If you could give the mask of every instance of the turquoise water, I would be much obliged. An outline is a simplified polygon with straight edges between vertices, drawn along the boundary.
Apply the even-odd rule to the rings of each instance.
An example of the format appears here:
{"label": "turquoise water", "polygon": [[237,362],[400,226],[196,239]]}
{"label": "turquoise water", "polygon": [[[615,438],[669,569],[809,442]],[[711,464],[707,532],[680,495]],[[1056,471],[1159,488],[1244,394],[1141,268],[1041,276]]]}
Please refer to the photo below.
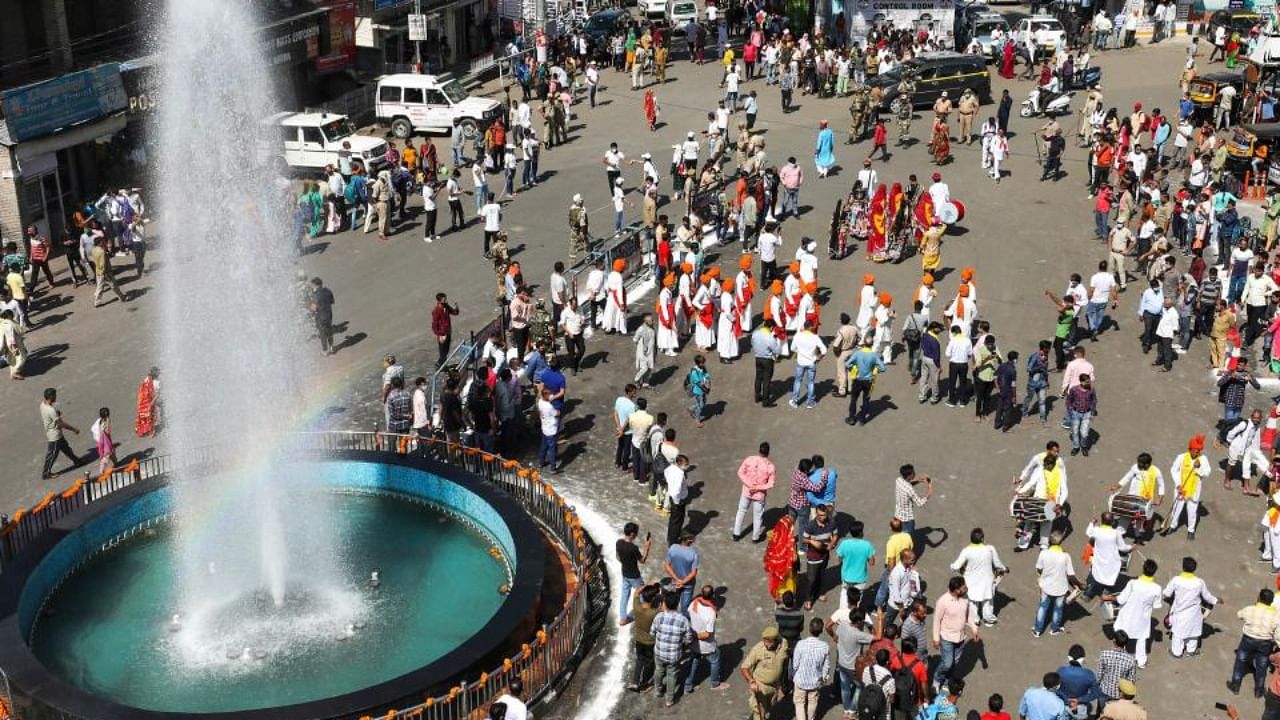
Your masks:
{"label": "turquoise water", "polygon": [[[504,599],[498,588],[508,582],[504,564],[489,554],[489,540],[461,523],[422,505],[383,495],[339,495],[333,520],[342,526],[345,577],[324,579],[322,591],[295,577],[287,589],[285,606],[277,609],[263,592],[222,607],[184,613],[175,630],[171,618],[178,611],[177,566],[172,534],[165,527],[151,536],[136,536],[80,567],[52,596],[32,635],[32,650],[49,669],[76,686],[119,703],[152,710],[180,712],[222,712],[300,703],[352,692],[416,670],[438,658],[475,634],[495,613]],[[379,570],[381,582],[375,589],[367,582],[371,568]],[[305,568],[306,557],[291,560]]]}

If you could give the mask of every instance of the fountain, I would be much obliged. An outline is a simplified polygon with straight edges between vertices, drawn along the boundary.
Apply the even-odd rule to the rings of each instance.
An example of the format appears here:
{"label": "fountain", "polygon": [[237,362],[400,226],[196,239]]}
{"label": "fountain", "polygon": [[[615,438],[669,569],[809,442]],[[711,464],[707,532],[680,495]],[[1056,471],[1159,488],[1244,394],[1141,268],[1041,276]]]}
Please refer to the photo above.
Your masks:
{"label": "fountain", "polygon": [[164,718],[195,712],[242,718],[327,718],[376,711],[442,688],[504,647],[536,610],[543,569],[543,536],[515,501],[473,476],[424,458],[354,451],[306,453],[289,441],[306,420],[306,384],[317,376],[317,354],[291,290],[292,267],[286,207],[275,179],[256,158],[257,147],[276,135],[259,121],[274,110],[271,76],[249,0],[168,0],[160,53],[163,75],[158,127],[160,168],[156,181],[161,215],[176,219],[165,236],[167,261],[159,279],[163,315],[159,343],[166,379],[167,443],[176,454],[205,458],[116,493],[59,522],[58,532],[43,534],[0,574],[0,665],[16,696],[53,714],[96,720]]}

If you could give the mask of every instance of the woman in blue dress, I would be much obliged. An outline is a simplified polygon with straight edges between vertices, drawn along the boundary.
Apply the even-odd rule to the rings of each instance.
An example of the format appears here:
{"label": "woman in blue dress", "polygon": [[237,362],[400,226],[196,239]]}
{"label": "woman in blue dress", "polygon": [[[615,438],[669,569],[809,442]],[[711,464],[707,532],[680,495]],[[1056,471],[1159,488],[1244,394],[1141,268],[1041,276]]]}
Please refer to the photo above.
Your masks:
{"label": "woman in blue dress", "polygon": [[834,132],[829,128],[827,120],[821,120],[820,125],[820,130],[818,134],[815,152],[815,163],[819,177],[825,177],[836,162],[834,154]]}

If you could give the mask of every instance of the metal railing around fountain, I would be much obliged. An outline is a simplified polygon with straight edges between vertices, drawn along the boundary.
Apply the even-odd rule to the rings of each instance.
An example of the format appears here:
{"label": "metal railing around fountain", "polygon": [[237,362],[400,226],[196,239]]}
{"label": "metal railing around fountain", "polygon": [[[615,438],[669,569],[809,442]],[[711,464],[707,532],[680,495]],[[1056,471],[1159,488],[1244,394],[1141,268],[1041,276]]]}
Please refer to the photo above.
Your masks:
{"label": "metal railing around fountain", "polygon": [[[372,432],[329,431],[297,434],[298,450],[358,450],[404,454],[419,454],[460,467],[492,483],[514,498],[564,548],[577,580],[558,614],[498,665],[438,696],[428,696],[405,709],[392,709],[377,715],[377,720],[477,720],[487,715],[487,706],[515,678],[521,678],[528,701],[543,697],[581,658],[589,629],[608,608],[608,587],[600,550],[582,527],[575,510],[533,468],[476,449],[439,440]],[[215,448],[208,447],[186,452],[179,460],[163,455],[131,460],[92,479],[88,473],[62,492],[50,493],[35,505],[0,520],[0,571],[30,542],[62,518],[102,498],[138,483],[182,468],[216,461]],[[0,707],[13,707],[5,684],[0,682]],[[375,720],[371,715],[359,720]]]}

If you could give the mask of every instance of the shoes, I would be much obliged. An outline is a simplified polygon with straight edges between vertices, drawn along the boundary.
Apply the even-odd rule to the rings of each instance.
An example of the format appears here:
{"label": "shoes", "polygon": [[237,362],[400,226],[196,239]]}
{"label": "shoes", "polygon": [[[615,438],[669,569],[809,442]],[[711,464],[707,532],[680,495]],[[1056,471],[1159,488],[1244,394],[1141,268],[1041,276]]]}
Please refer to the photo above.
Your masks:
{"label": "shoes", "polygon": [[1032,635],[1033,633],[1033,637],[1037,638],[1041,637],[1042,633],[1042,632],[1037,630],[1033,630]]}
{"label": "shoes", "polygon": [[1051,628],[1048,633],[1052,636],[1061,635],[1065,631],[1061,628]]}
{"label": "shoes", "polygon": [[983,625],[986,627],[993,627],[997,625],[997,621],[983,621]]}
{"label": "shoes", "polygon": [[1082,452],[1083,456],[1088,457],[1089,455],[1089,447],[1085,447],[1081,449],[1081,454]]}
{"label": "shoes", "polygon": [[1079,448],[1075,448],[1073,447],[1070,452],[1071,457],[1072,456],[1076,456],[1080,453],[1080,449]]}
{"label": "shoes", "polygon": [[798,408],[799,406],[798,402],[794,399],[788,401],[791,408]]}
{"label": "shoes", "polygon": [[806,409],[813,409],[817,406],[816,405],[815,403],[808,403],[805,405]]}

